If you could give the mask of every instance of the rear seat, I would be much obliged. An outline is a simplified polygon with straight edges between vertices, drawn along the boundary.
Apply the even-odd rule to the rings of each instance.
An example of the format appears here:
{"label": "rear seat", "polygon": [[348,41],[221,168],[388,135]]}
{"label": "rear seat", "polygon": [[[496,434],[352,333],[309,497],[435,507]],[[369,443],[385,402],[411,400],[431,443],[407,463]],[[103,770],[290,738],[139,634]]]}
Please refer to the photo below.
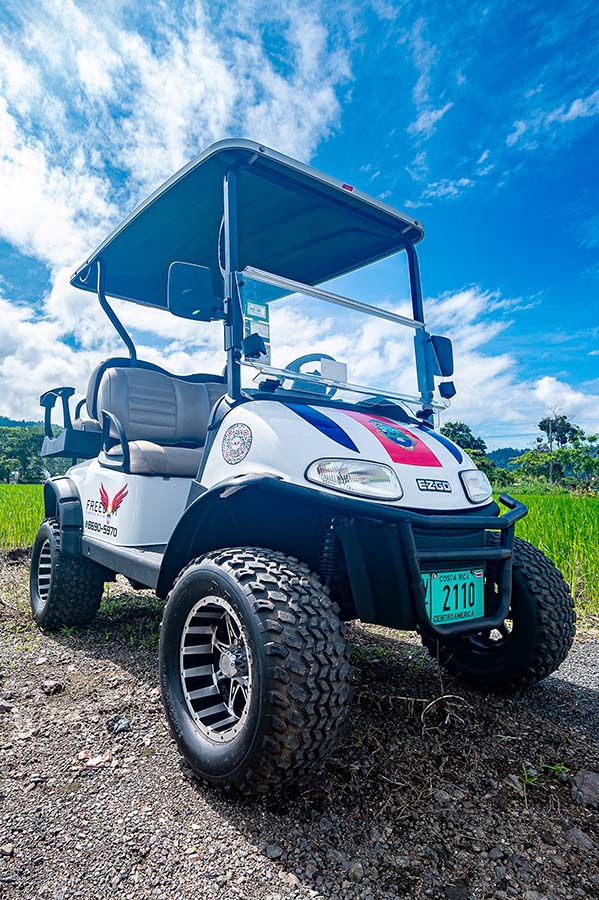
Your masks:
{"label": "rear seat", "polygon": [[[210,413],[214,403],[226,392],[225,384],[216,376],[205,376],[205,380],[190,380],[144,366],[120,366],[106,362],[94,372],[90,380],[86,402],[86,414],[74,422],[75,426],[88,431],[100,422],[102,409],[108,411],[119,420],[128,439],[131,473],[177,477],[196,477],[199,468],[206,440]],[[108,457],[118,457],[122,452],[119,444],[108,450]],[[118,438],[116,430],[111,427],[111,437]]]}

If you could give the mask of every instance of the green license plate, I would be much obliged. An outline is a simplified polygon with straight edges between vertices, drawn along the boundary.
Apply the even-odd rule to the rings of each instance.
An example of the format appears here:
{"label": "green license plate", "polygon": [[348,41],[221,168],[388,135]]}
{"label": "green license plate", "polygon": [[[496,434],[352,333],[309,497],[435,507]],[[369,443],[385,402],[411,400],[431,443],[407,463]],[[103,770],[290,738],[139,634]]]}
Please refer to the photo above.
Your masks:
{"label": "green license plate", "polygon": [[484,568],[475,568],[474,569],[454,571],[443,571],[432,573],[423,573],[427,609],[431,622],[435,625],[441,625],[473,619],[484,616]]}

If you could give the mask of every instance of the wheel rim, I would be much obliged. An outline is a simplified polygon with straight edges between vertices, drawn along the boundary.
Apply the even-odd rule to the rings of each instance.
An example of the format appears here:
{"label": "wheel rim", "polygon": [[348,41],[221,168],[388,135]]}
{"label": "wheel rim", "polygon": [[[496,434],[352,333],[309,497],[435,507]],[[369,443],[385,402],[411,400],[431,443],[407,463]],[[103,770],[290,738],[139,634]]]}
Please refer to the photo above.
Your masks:
{"label": "wheel rim", "polygon": [[50,591],[52,570],[52,552],[49,540],[45,540],[40,551],[37,568],[37,589],[41,606],[44,607],[47,603]]}
{"label": "wheel rim", "polygon": [[209,595],[197,602],[188,615],[182,633],[180,645],[180,675],[186,703],[195,725],[202,735],[220,743],[234,739],[243,727],[248,714],[252,688],[252,660],[247,638],[238,615],[226,599]]}

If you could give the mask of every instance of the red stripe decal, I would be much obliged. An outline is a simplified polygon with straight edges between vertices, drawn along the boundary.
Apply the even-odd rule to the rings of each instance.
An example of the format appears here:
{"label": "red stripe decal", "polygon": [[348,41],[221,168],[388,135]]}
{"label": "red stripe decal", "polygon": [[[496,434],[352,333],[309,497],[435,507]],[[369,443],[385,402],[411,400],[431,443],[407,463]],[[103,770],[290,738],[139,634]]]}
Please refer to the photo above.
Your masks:
{"label": "red stripe decal", "polygon": [[365,413],[344,411],[344,414],[352,418],[364,426],[370,433],[374,435],[385,449],[392,461],[402,464],[430,467],[443,467],[441,463],[431,449],[418,437],[410,431],[403,428],[397,423],[383,417],[370,415]]}

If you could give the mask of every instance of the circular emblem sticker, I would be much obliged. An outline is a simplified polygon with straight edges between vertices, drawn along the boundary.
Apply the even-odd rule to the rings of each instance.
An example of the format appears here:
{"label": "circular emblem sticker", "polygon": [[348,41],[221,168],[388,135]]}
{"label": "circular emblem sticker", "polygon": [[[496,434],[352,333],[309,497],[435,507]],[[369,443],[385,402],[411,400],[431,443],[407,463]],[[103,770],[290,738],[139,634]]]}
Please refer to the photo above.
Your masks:
{"label": "circular emblem sticker", "polygon": [[247,455],[250,449],[252,442],[252,433],[249,427],[242,423],[238,423],[228,428],[224,435],[222,443],[222,453],[223,457],[227,463],[233,465],[242,461]]}

